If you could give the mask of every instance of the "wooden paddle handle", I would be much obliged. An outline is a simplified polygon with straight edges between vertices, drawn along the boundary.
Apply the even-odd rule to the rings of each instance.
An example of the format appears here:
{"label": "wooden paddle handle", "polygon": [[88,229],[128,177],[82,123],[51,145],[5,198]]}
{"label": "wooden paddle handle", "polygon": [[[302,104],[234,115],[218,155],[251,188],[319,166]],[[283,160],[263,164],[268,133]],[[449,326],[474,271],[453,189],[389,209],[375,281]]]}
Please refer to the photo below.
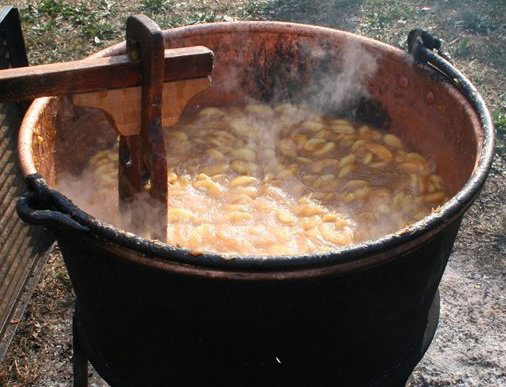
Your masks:
{"label": "wooden paddle handle", "polygon": [[[0,102],[11,102],[29,100],[40,97],[81,93],[138,86],[142,86],[142,65],[141,60],[131,60],[126,54],[110,57],[84,60],[0,70]],[[195,46],[182,48],[168,49],[164,50],[164,82],[205,77],[211,75],[213,64],[213,52],[204,46]]]}
{"label": "wooden paddle handle", "polygon": [[[134,60],[140,58],[142,62],[141,117],[141,129],[139,135],[127,136],[120,136],[118,168],[118,182],[120,210],[132,220],[130,225],[134,232],[140,231],[146,227],[145,223],[149,221],[149,228],[153,235],[150,236],[165,242],[167,229],[167,166],[165,146],[161,123],[162,111],[162,94],[164,79],[164,44],[162,32],[157,24],[145,15],[137,15],[128,17],[126,30],[127,52],[130,58]],[[148,193],[150,200],[149,209],[150,213],[146,215],[146,206],[142,206],[140,201],[143,193]]]}

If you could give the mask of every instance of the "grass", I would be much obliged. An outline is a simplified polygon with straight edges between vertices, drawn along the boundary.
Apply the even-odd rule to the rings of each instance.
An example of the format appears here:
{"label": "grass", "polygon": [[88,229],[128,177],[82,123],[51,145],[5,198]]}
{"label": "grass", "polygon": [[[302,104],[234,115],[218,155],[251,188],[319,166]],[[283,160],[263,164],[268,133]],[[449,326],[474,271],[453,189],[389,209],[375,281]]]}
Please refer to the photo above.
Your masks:
{"label": "grass", "polygon": [[472,54],[473,49],[473,45],[472,41],[470,37],[465,37],[461,39],[460,39],[457,45],[455,46],[454,51],[456,56],[463,58],[468,56]]}
{"label": "grass", "polygon": [[[494,123],[496,130],[497,139],[496,144],[496,153],[500,155],[506,159],[506,94],[502,94],[501,99],[502,103],[500,108],[496,110],[493,114]],[[506,223],[506,217],[505,220]]]}
{"label": "grass", "polygon": [[95,8],[90,8],[90,6],[84,3],[69,3],[62,0],[43,0],[39,3],[34,5],[30,4],[23,14],[23,22],[33,24],[32,29],[40,34],[44,34],[53,32],[62,26],[67,31],[69,26],[78,31],[78,35],[85,39],[96,43],[96,40],[107,40],[114,36],[115,31],[113,26],[108,20],[114,12],[116,4],[112,1],[104,0],[98,1]]}
{"label": "grass", "polygon": [[485,35],[489,35],[492,31],[496,30],[499,26],[498,22],[494,19],[492,15],[484,14],[474,11],[465,11],[462,15],[462,19],[455,22],[455,26],[459,27],[469,32],[476,34]]}
{"label": "grass", "polygon": [[242,10],[241,16],[246,19],[254,19],[259,17],[259,16],[267,14],[269,12],[268,7],[270,2],[266,0],[253,0],[246,3]]}
{"label": "grass", "polygon": [[223,16],[213,8],[205,6],[197,6],[190,9],[185,9],[182,13],[180,3],[174,1],[150,0],[142,0],[141,11],[154,20],[163,28],[172,28],[185,25],[190,25],[200,23],[208,23],[220,21],[223,21]]}
{"label": "grass", "polygon": [[31,64],[73,60],[85,57],[91,53],[124,39],[126,18],[130,15],[143,13],[155,20],[163,29],[199,23],[222,21],[227,17],[233,19],[238,17],[249,18],[259,1],[237,1],[225,0],[205,1],[207,0],[182,2],[170,0],[143,0],[139,2],[112,0],[76,0],[72,1],[58,0],[38,0],[20,3],[19,8]]}
{"label": "grass", "polygon": [[365,22],[370,30],[382,30],[391,26],[397,23],[400,24],[404,24],[409,20],[411,20],[416,17],[417,8],[415,6],[415,2],[411,1],[394,1],[386,2],[382,0],[365,0],[362,6]]}
{"label": "grass", "polygon": [[171,10],[172,4],[173,6],[172,1],[152,0],[143,0],[142,3],[141,8],[147,13],[158,13]]}
{"label": "grass", "polygon": [[66,321],[70,321],[74,296],[71,284],[61,257],[56,253],[51,255],[46,265],[41,279],[35,288],[34,293],[25,313],[23,320],[18,329],[14,342],[10,347],[10,351],[0,367],[0,386],[13,386],[41,385],[37,382],[46,370],[44,368],[44,360],[32,361],[42,354],[53,353],[54,357],[56,353],[60,359],[66,359],[69,363],[71,359],[70,343],[64,343],[70,329]]}
{"label": "grass", "polygon": [[107,0],[80,2],[71,2],[60,0],[42,0],[29,3],[26,7],[20,9],[24,33],[27,40],[31,63],[38,63],[77,59],[115,39],[120,39],[122,30],[117,28],[115,21],[120,9],[119,2]]}

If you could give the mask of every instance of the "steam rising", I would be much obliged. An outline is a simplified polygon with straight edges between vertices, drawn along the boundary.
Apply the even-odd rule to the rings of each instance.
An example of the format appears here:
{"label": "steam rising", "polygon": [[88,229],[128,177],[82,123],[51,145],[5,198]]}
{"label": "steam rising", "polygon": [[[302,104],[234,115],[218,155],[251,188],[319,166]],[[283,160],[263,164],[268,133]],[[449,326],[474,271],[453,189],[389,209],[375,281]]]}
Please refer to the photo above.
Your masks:
{"label": "steam rising", "polygon": [[[281,187],[271,186],[267,194],[281,201],[273,207],[277,212],[300,208],[299,199],[304,199],[304,203],[317,211],[320,203],[310,198],[302,198],[307,192],[307,184],[301,180],[301,173],[289,173],[294,161],[286,162],[293,140],[279,140],[290,135],[291,131],[308,129],[316,138],[324,116],[327,123],[332,116],[353,118],[359,101],[369,96],[365,84],[374,76],[378,65],[375,57],[356,42],[351,42],[342,53],[339,72],[330,71],[334,67],[329,65],[325,72],[316,71],[308,75],[307,86],[298,93],[305,100],[286,100],[294,91],[287,89],[285,80],[299,77],[293,66],[285,68],[286,73],[274,74],[280,81],[274,80],[271,101],[277,106],[274,110],[253,100],[243,111],[231,109],[229,116],[222,116],[220,112],[207,109],[207,113],[186,121],[194,136],[188,139],[184,128],[174,127],[166,129],[166,139],[169,171],[169,181],[171,185],[171,173],[190,181],[189,174],[205,173],[205,176],[220,175],[220,162],[231,166],[236,174],[252,176],[260,182],[283,176]],[[59,176],[57,188],[83,209],[96,217],[120,227],[129,229],[131,222],[118,213],[117,166],[117,146],[113,152],[99,152],[90,161],[91,169],[85,169],[79,177],[64,173]],[[201,216],[211,223],[223,216],[222,208],[230,204],[217,201],[190,186],[181,197],[176,194],[178,187],[172,186],[173,197],[169,189],[169,207],[186,205],[191,209],[206,212]],[[144,195],[139,197],[134,206],[144,209],[135,214],[146,214],[145,219],[136,219],[136,224],[144,224],[144,228],[134,232],[146,237],[152,237],[149,200]],[[187,247],[198,249],[204,239],[191,236],[199,226],[169,226],[172,233],[184,234],[197,245]],[[332,57],[324,49],[311,49],[306,53],[308,61],[324,63]],[[218,229],[209,232],[206,238],[211,239],[223,234],[245,239],[242,226],[236,230]],[[241,69],[232,69],[228,74],[230,80],[224,83],[225,93],[240,84]],[[233,144],[221,127],[215,127],[217,113],[224,126],[229,127],[240,140]],[[213,153],[203,146],[214,142],[222,147]],[[241,150],[246,155],[250,152],[254,157],[236,160]],[[220,180],[210,181],[209,186],[216,185],[218,191],[223,189]],[[286,233],[293,233],[298,228],[304,228],[297,222]],[[274,220],[267,214],[261,221],[273,224]],[[352,211],[341,204],[342,215]],[[349,233],[350,221],[343,221],[347,231],[341,234]],[[399,218],[388,218],[393,225],[399,224]],[[180,156],[185,153],[190,159],[182,163]],[[324,243],[328,249],[336,248],[335,244]],[[269,238],[268,233],[264,235],[261,229],[259,238]],[[302,164],[304,157],[293,157]],[[185,212],[177,212],[177,216],[185,216]],[[297,251],[294,245],[289,245],[290,250]],[[263,205],[271,205],[268,199]],[[382,226],[388,228],[382,218]],[[287,253],[279,250],[271,253]],[[386,178],[393,179],[397,177],[392,175]],[[224,158],[220,159],[220,150]],[[337,171],[337,164],[332,167]]]}
{"label": "steam rising", "polygon": [[[342,55],[342,71],[336,74],[315,74],[316,81],[310,90],[309,95],[311,101],[311,105],[321,112],[341,112],[345,109],[356,110],[357,102],[364,97],[369,97],[369,93],[365,87],[366,82],[373,77],[377,69],[377,60],[371,53],[367,51],[357,42],[353,41],[348,44]],[[327,55],[323,52],[312,52],[316,57]]]}
{"label": "steam rising", "polygon": [[[260,161],[265,171],[279,171],[282,166],[277,156],[278,143],[282,129],[312,119],[323,113],[346,111],[346,116],[353,116],[353,111],[359,98],[369,95],[363,84],[374,75],[377,67],[376,58],[356,42],[349,42],[342,54],[342,67],[340,72],[314,73],[302,94],[309,106],[291,110],[289,118],[281,123],[273,121],[269,115],[260,119],[255,114],[248,117],[246,124],[254,130],[248,138],[248,146],[261,151],[262,157]],[[76,205],[98,218],[119,227],[129,228],[130,221],[118,213],[117,180],[99,180],[97,175],[109,176],[114,175],[112,169],[117,160],[112,163],[98,162],[98,169],[94,170],[86,169],[78,176],[67,173],[60,174],[56,188],[74,201]],[[328,61],[331,54],[318,47],[305,47],[304,51],[309,61]],[[228,74],[228,80],[224,84],[225,92],[240,85],[241,69],[232,67]],[[283,188],[292,197],[299,198],[301,190],[301,182],[294,178],[289,178]],[[146,209],[137,213],[153,214],[145,194],[135,201],[134,206]],[[277,86],[274,91],[274,100],[280,101],[291,93]],[[150,218],[138,222],[146,225],[146,230],[135,230],[140,234],[148,237],[152,234],[149,229]],[[170,136],[166,140],[169,158],[167,163],[171,164]],[[289,74],[289,76],[298,78],[300,74]],[[278,74],[280,78],[288,74]],[[283,82],[276,82],[279,86]],[[294,72],[292,67],[289,71]],[[183,173],[188,171],[177,171]]]}

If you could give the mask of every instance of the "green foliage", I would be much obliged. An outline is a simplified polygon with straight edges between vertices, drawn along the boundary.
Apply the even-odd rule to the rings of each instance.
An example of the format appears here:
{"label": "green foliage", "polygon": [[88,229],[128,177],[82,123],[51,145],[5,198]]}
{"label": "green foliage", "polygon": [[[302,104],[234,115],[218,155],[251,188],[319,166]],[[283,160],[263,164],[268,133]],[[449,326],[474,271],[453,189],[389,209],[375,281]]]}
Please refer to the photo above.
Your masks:
{"label": "green foliage", "polygon": [[169,10],[173,7],[172,1],[168,0],[143,0],[142,3],[141,8],[147,13],[154,13],[165,12]]}
{"label": "green foliage", "polygon": [[170,28],[201,23],[209,23],[223,20],[222,16],[217,13],[213,10],[209,8],[205,8],[198,10],[192,10],[191,12],[181,13],[175,13],[167,11],[154,13],[150,13],[146,12],[146,14],[159,24],[162,29]]}
{"label": "green foliage", "polygon": [[113,10],[115,3],[109,0],[100,0],[92,8],[82,2],[72,3],[61,0],[42,0],[33,4],[29,4],[22,14],[23,22],[33,24],[32,28],[36,33],[40,34],[73,28],[78,30],[81,37],[98,45],[103,40],[111,39],[114,35],[114,27],[107,21]]}
{"label": "green foliage", "polygon": [[401,1],[395,0],[391,1],[387,0],[365,0],[362,6],[364,19],[371,29],[384,29],[398,22],[405,22],[414,19],[416,16],[416,9],[412,1]]}
{"label": "green foliage", "polygon": [[496,110],[493,114],[493,118],[496,131],[496,153],[506,158],[506,94],[502,94],[500,98],[501,100],[501,104],[500,108]]}
{"label": "green foliage", "polygon": [[506,158],[506,112],[495,112],[493,116],[494,118],[494,122],[496,130],[496,153],[501,156]]}
{"label": "green foliage", "polygon": [[455,54],[458,56],[463,57],[469,55],[472,51],[472,42],[470,38],[469,37],[465,37],[461,39],[460,40],[455,48]]}
{"label": "green foliage", "polygon": [[169,0],[143,0],[141,7],[144,13],[158,23],[162,29],[202,23],[214,22],[223,20],[222,16],[215,10],[209,6],[192,7],[184,12],[180,12],[184,9],[180,7],[176,7],[173,1]]}
{"label": "green foliage", "polygon": [[498,28],[498,24],[491,16],[474,11],[467,11],[462,14],[462,19],[455,22],[455,26],[462,28],[468,31],[476,34],[487,35],[492,31]]}
{"label": "green foliage", "polygon": [[250,0],[243,8],[242,17],[248,19],[255,19],[265,14],[268,8],[269,4],[269,0]]}
{"label": "green foliage", "polygon": [[181,17],[178,22],[178,26],[185,25],[195,24],[200,23],[208,23],[220,21],[223,18],[214,11],[209,9],[204,10],[199,12],[194,12],[190,13],[184,17]]}

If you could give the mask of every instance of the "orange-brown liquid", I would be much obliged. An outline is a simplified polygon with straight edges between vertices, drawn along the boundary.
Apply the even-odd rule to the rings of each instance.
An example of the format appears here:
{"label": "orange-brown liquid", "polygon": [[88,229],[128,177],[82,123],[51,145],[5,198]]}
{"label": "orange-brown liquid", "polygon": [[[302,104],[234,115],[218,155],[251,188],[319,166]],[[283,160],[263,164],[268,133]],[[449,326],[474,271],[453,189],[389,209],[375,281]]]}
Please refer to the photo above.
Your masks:
{"label": "orange-brown liquid", "polygon": [[[435,167],[420,154],[409,151],[398,137],[363,125],[357,126],[346,120],[319,116],[304,107],[286,104],[273,107],[257,104],[239,108],[207,108],[166,131],[168,161],[168,216],[167,243],[200,252],[209,251],[227,255],[295,255],[329,251],[400,230],[426,215],[446,200],[440,177],[434,173]],[[117,149],[100,151],[90,160],[89,170],[84,173],[93,179],[97,189],[85,200],[77,200],[77,204],[94,215],[119,225],[117,198]]]}

